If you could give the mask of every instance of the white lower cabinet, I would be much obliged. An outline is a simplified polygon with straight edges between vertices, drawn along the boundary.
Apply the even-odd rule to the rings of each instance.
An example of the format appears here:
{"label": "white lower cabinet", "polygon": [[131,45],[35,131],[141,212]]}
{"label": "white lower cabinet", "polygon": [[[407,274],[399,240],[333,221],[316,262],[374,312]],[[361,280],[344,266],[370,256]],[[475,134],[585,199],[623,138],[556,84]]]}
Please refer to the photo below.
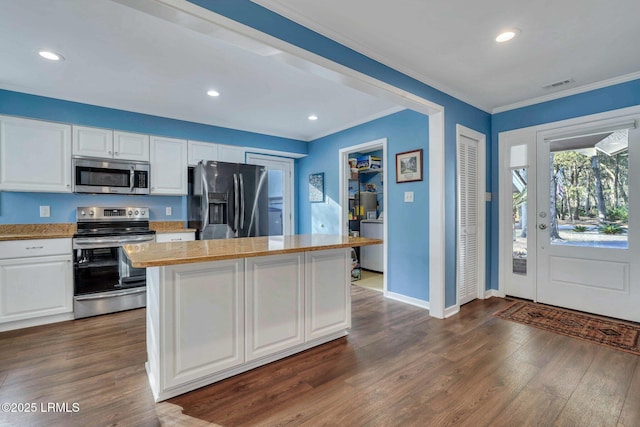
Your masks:
{"label": "white lower cabinet", "polygon": [[305,285],[306,305],[305,309],[306,315],[306,324],[305,337],[307,341],[322,337],[335,332],[351,328],[350,268],[351,264],[350,250],[324,250],[320,251],[306,252],[306,276]]}
{"label": "white lower cabinet", "polygon": [[296,254],[249,258],[246,263],[246,353],[248,361],[279,352],[300,344],[304,343],[304,252]]}
{"label": "white lower cabinet", "polygon": [[[49,240],[33,240],[0,242],[0,323],[22,321],[73,312],[73,271],[71,245],[71,239],[51,239]],[[44,321],[18,325],[14,328],[0,327],[3,330],[16,328],[49,322]]]}
{"label": "white lower cabinet", "polygon": [[244,359],[244,259],[231,260],[163,267],[160,274],[164,276],[164,285],[159,288],[161,305],[159,320],[162,324],[158,327],[165,332],[164,339],[160,339],[161,352],[167,357],[163,367],[164,388],[169,388],[242,364]]}

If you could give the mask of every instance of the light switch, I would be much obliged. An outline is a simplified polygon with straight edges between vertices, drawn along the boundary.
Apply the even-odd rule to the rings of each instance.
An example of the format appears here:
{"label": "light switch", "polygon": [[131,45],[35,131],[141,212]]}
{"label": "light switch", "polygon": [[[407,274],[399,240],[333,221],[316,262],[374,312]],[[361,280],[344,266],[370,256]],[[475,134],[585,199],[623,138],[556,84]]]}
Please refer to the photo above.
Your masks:
{"label": "light switch", "polygon": [[488,202],[492,201],[492,193],[490,192],[485,192],[485,201]]}
{"label": "light switch", "polygon": [[165,210],[166,216],[171,216],[172,214],[172,207],[166,207]]}
{"label": "light switch", "polygon": [[410,203],[414,202],[414,192],[412,191],[407,191],[409,192],[404,192],[404,202],[406,203]]}
{"label": "light switch", "polygon": [[50,206],[40,206],[40,217],[50,217]]}

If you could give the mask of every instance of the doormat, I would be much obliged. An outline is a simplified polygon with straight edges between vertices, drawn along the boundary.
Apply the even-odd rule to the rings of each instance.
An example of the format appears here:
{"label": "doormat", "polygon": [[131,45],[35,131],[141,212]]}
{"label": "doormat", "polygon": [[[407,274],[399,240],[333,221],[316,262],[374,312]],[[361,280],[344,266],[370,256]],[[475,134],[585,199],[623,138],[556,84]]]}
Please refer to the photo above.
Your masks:
{"label": "doormat", "polygon": [[627,322],[610,319],[536,303],[521,301],[517,301],[492,315],[496,317],[577,338],[634,354],[640,356],[640,323]]}

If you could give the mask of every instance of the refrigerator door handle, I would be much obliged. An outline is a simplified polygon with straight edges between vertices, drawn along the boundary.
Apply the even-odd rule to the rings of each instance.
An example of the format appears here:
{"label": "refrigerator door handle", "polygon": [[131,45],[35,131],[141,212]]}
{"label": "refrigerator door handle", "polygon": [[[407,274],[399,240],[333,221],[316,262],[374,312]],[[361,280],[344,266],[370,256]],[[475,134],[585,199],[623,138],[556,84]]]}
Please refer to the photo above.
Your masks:
{"label": "refrigerator door handle", "polygon": [[244,229],[245,207],[245,201],[244,184],[243,175],[239,173],[240,193],[241,206],[240,213],[240,229]]}
{"label": "refrigerator door handle", "polygon": [[234,227],[233,231],[237,233],[239,222],[239,193],[240,195],[239,185],[238,174],[233,174],[234,192]]}
{"label": "refrigerator door handle", "polygon": [[209,189],[207,183],[206,175],[206,171],[204,167],[201,167],[202,190],[202,195],[204,199],[204,203],[202,203],[203,216],[202,217],[200,234],[204,233],[205,229],[209,222],[209,211],[210,207],[209,198]]}

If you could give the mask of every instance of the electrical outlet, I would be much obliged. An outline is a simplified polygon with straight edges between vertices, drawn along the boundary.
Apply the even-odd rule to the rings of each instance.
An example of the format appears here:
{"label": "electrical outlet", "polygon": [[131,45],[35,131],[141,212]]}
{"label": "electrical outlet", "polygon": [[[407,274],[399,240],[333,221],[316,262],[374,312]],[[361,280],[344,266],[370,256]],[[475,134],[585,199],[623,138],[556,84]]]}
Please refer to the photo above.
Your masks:
{"label": "electrical outlet", "polygon": [[412,191],[407,191],[409,192],[404,192],[404,202],[407,203],[413,203],[414,201],[414,192]]}
{"label": "electrical outlet", "polygon": [[40,206],[40,217],[50,217],[50,206]]}
{"label": "electrical outlet", "polygon": [[171,216],[172,214],[172,208],[170,207],[166,207],[165,210],[166,216]]}

